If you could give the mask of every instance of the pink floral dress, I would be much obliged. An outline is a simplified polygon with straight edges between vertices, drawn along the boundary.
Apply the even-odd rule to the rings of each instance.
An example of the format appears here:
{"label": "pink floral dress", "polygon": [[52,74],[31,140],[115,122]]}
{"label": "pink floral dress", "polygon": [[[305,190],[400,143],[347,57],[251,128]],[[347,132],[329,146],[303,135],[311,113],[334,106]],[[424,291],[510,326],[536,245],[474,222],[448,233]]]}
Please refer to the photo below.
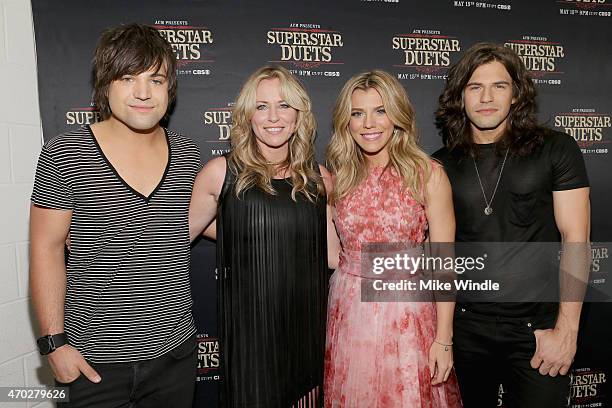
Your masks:
{"label": "pink floral dress", "polygon": [[334,218],[343,247],[338,268],[331,277],[328,312],[324,389],[325,407],[357,407],[372,408],[395,407],[462,407],[454,370],[447,383],[432,386],[428,364],[429,349],[435,336],[436,320],[435,304],[426,302],[362,302],[360,294],[361,277],[360,252],[362,243],[423,242],[427,237],[428,226],[424,207],[403,189],[401,179],[394,170],[375,167],[355,190],[336,203]]}

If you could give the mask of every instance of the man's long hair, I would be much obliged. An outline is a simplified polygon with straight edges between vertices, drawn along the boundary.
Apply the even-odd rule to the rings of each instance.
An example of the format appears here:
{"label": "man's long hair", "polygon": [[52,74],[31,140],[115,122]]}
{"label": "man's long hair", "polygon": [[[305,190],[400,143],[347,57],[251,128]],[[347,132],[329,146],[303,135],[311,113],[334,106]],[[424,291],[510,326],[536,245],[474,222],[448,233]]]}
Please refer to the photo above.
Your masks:
{"label": "man's long hair", "polygon": [[439,98],[439,106],[435,114],[437,126],[443,139],[443,143],[449,150],[464,154],[476,155],[476,148],[472,135],[470,121],[466,114],[463,98],[463,92],[474,71],[482,65],[496,61],[503,65],[512,79],[512,88],[515,101],[512,105],[508,116],[507,127],[498,145],[501,148],[509,148],[511,153],[521,156],[528,154],[542,141],[544,128],[538,125],[536,117],[537,108],[535,87],[531,78],[522,61],[514,51],[504,46],[492,43],[477,43],[471,47],[449,71],[445,89]]}

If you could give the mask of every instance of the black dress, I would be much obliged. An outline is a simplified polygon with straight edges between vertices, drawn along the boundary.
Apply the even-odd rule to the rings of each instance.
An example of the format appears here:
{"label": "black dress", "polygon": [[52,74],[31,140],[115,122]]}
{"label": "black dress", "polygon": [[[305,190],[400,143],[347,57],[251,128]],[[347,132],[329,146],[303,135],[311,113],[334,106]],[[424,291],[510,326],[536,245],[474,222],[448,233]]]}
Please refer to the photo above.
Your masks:
{"label": "black dress", "polygon": [[[328,282],[326,229],[326,198],[319,196],[314,204],[299,193],[296,201],[292,200],[290,179],[272,180],[276,195],[271,195],[255,187],[243,192],[238,199],[234,190],[235,176],[228,167],[219,201],[217,224],[218,303],[222,377],[220,389],[221,407],[291,407],[306,396],[306,406],[322,406],[322,392]],[[307,399],[314,394],[318,395],[316,404]]]}

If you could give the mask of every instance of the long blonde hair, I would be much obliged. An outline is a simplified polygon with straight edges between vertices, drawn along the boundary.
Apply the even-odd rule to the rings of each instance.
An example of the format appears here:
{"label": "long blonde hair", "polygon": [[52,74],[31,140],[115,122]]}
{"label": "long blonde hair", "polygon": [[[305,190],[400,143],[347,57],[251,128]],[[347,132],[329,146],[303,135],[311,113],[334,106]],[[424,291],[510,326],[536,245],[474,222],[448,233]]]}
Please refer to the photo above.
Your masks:
{"label": "long blonde hair", "polygon": [[326,153],[327,163],[336,180],[332,200],[339,200],[355,188],[366,177],[367,167],[363,153],[351,135],[349,129],[349,123],[351,116],[351,96],[356,89],[365,90],[373,88],[380,94],[387,115],[394,125],[394,130],[388,144],[389,162],[385,171],[392,167],[402,178],[404,187],[410,191],[416,200],[423,204],[425,200],[423,187],[429,178],[432,168],[429,156],[419,146],[414,111],[404,87],[392,76],[383,70],[375,70],[355,75],[346,82],[339,94],[333,112],[333,133]]}
{"label": "long blonde hair", "polygon": [[256,90],[261,80],[277,78],[280,82],[280,95],[289,106],[297,110],[296,127],[288,142],[289,153],[285,161],[280,164],[280,168],[291,172],[292,190],[291,196],[295,202],[297,193],[301,193],[312,202],[318,194],[325,194],[321,178],[315,167],[314,144],[316,122],[311,107],[311,102],[303,86],[288,70],[279,66],[266,66],[259,69],[248,78],[238,95],[232,115],[232,124],[230,133],[231,151],[228,157],[229,168],[236,176],[235,195],[239,196],[241,192],[255,186],[272,195],[276,194],[271,182],[275,175],[275,167],[268,164],[260,151],[252,128],[251,119],[255,111],[256,97]]}

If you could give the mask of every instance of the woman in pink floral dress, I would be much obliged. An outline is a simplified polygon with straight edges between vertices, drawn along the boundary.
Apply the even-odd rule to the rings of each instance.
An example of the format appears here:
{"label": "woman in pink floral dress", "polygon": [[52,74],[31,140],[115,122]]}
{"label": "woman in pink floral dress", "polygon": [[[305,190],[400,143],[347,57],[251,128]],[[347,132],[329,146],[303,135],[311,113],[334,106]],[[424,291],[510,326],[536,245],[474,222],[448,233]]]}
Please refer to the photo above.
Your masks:
{"label": "woman in pink floral dress", "polygon": [[452,320],[454,303],[408,302],[361,302],[361,284],[363,279],[360,262],[362,245],[366,243],[421,243],[425,241],[449,242],[454,240],[455,226],[450,185],[444,171],[417,146],[414,112],[404,89],[392,76],[383,71],[371,71],[353,77],[343,86],[334,109],[334,133],[327,152],[327,159],[334,178],[333,201],[335,205],[334,220],[342,247],[338,266],[330,281],[324,389],[326,407],[461,407],[460,395],[452,366]]}

